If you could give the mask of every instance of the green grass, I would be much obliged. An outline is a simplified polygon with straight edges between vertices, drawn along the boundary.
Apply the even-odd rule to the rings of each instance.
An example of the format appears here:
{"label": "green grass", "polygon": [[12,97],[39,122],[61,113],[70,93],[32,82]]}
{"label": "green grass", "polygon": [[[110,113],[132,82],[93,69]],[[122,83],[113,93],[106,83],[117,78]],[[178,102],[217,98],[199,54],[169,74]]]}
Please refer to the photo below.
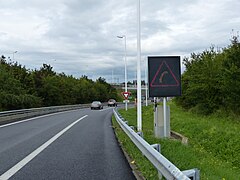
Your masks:
{"label": "green grass", "polygon": [[140,171],[143,176],[150,180],[152,180],[156,179],[157,175],[157,172],[154,167],[142,154],[123,131],[116,121],[114,117],[113,118],[113,125],[117,138],[125,152],[131,157],[131,163],[135,164],[137,166],[137,170]]}
{"label": "green grass", "polygon": [[[171,114],[171,129],[189,138],[189,142],[187,146],[178,141],[169,139],[158,139],[153,136],[153,106],[143,107],[142,125],[143,127],[144,139],[151,144],[157,143],[161,144],[161,153],[181,170],[196,168],[200,169],[201,179],[218,180],[218,179],[235,180],[240,180],[240,122],[212,115],[207,117],[197,115],[183,110],[171,102],[170,104]],[[116,127],[119,140],[121,141],[125,149],[134,160],[139,169],[146,179],[157,179],[157,172],[146,160],[142,155],[119,128]],[[127,111],[123,110],[120,110],[121,115],[128,121],[129,125],[132,125],[136,127],[136,109],[134,108]],[[113,126],[117,127],[116,121]]]}

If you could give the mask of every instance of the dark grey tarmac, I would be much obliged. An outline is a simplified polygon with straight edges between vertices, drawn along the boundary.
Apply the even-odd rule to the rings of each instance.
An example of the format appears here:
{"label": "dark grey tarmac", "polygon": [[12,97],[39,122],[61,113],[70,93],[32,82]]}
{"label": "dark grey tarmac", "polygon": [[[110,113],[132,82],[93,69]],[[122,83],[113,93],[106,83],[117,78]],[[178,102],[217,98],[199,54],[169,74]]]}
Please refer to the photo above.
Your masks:
{"label": "dark grey tarmac", "polygon": [[111,122],[112,108],[107,108],[102,111],[96,110],[84,109],[56,114],[17,124],[5,127],[0,127],[0,175],[4,173],[29,154],[70,124],[87,114],[88,116],[76,124],[45,149],[9,179],[23,180],[54,179],[98,180],[131,180],[135,178],[129,165],[119,146],[114,133]]}

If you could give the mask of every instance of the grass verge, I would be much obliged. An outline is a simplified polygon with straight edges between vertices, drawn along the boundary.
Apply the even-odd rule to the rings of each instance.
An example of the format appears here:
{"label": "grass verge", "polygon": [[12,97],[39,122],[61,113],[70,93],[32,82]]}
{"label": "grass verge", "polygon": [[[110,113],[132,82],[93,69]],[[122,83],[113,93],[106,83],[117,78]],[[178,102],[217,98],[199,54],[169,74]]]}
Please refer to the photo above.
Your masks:
{"label": "grass verge", "polygon": [[[157,143],[161,144],[161,153],[181,170],[196,168],[200,169],[201,179],[206,180],[204,179],[214,180],[218,179],[225,180],[240,180],[240,145],[239,141],[240,133],[240,123],[236,121],[218,117],[213,115],[214,116],[203,117],[183,110],[171,102],[170,104],[171,112],[171,128],[172,130],[180,133],[189,138],[189,145],[184,145],[178,141],[170,139],[158,139],[153,136],[153,106],[143,107],[142,122],[144,138],[149,144]],[[157,172],[151,164],[141,153],[119,127],[117,123],[113,119],[113,124],[117,137],[125,150],[133,160],[136,165],[146,179],[157,179]],[[136,109],[134,108],[127,111],[123,110],[120,110],[121,115],[128,121],[128,124],[136,127]]]}

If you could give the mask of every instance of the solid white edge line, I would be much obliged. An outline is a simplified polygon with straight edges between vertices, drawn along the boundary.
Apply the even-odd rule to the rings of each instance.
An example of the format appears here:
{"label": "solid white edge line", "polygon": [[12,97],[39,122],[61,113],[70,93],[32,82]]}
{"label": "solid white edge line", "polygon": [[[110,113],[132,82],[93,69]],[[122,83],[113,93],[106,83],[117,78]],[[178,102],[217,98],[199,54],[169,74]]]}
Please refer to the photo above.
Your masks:
{"label": "solid white edge line", "polygon": [[[2,125],[0,125],[0,129],[1,128],[17,124],[33,120],[40,118],[46,117],[58,114],[60,114],[65,113],[70,111],[61,111],[63,112],[59,112],[48,114],[43,115],[31,118],[24,120],[14,122]],[[72,111],[78,111],[76,110],[69,110]]]}
{"label": "solid white edge line", "polygon": [[77,123],[88,116],[89,115],[85,115],[68,126],[62,130],[50,139],[35,150],[19,162],[7,171],[0,176],[0,179],[9,179],[11,177],[27,164],[29,162],[34,158],[46,148],[68,130]]}

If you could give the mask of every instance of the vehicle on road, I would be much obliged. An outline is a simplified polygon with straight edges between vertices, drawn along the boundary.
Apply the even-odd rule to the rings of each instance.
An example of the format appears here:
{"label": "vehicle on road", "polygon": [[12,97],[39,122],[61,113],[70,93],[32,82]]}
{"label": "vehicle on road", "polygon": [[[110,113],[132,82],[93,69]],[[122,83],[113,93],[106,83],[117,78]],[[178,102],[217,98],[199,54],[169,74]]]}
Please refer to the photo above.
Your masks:
{"label": "vehicle on road", "polygon": [[115,99],[109,99],[108,102],[108,106],[111,107],[116,107],[117,105],[117,103]]}
{"label": "vehicle on road", "polygon": [[93,101],[91,104],[91,109],[100,109],[98,110],[103,109],[103,106],[101,102],[99,101]]}

